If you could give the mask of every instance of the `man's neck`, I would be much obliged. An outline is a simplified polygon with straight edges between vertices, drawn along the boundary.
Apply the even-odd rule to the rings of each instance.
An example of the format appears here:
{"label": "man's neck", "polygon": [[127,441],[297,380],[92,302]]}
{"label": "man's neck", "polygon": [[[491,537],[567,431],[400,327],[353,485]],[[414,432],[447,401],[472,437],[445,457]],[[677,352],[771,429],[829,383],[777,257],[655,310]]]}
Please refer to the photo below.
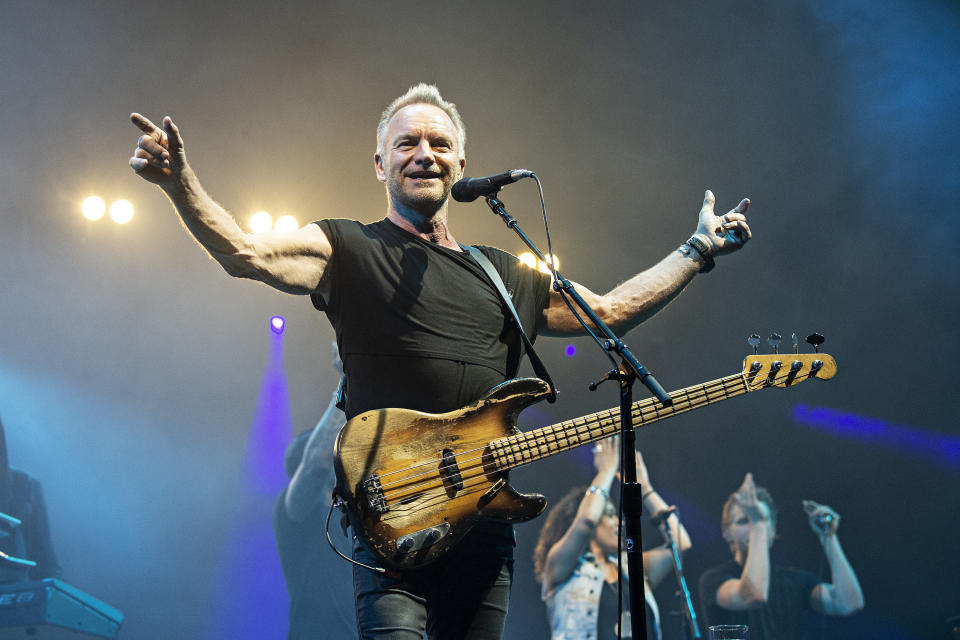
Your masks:
{"label": "man's neck", "polygon": [[402,229],[420,237],[425,240],[453,250],[460,251],[459,245],[450,232],[447,223],[447,203],[431,215],[427,215],[413,209],[391,202],[387,215],[388,220]]}

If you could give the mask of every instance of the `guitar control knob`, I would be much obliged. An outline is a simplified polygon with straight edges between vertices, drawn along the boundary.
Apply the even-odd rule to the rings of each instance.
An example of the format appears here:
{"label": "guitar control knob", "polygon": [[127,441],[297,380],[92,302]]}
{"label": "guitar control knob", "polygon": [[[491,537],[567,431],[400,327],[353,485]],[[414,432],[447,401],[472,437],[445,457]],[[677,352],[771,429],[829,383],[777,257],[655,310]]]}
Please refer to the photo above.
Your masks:
{"label": "guitar control knob", "polygon": [[411,550],[414,546],[414,542],[412,538],[408,537],[405,537],[398,540],[397,545],[398,550],[402,552],[407,552]]}

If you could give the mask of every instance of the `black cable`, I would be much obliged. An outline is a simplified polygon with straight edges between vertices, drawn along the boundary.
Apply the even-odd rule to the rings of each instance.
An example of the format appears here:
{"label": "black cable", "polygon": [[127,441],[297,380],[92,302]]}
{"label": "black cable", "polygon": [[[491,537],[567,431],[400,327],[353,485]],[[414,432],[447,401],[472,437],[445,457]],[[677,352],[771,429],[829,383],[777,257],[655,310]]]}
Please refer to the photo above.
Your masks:
{"label": "black cable", "polygon": [[330,520],[334,507],[342,505],[342,501],[339,497],[334,496],[327,514],[325,525],[325,529],[326,537],[331,549],[338,555],[345,560],[355,565],[380,574],[385,574],[389,572],[384,568],[377,567],[358,562],[343,554],[334,544],[330,535],[329,526]]}

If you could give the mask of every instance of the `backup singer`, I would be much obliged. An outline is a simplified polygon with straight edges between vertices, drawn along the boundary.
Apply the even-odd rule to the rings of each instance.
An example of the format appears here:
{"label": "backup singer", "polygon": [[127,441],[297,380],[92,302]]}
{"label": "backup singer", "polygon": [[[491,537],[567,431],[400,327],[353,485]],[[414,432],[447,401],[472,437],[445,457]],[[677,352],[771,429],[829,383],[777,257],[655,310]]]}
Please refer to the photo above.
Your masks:
{"label": "backup singer", "polygon": [[[619,523],[616,508],[610,498],[610,489],[617,472],[619,455],[616,439],[598,442],[594,449],[595,475],[589,488],[574,488],[548,513],[534,552],[535,575],[542,588],[542,597],[546,604],[552,640],[617,639],[617,560]],[[661,638],[659,609],[652,591],[673,568],[672,552],[666,545],[643,552],[644,592],[647,608],[648,637],[652,640]],[[647,513],[654,514],[668,508],[667,504],[653,488],[642,456],[636,452],[637,481],[644,488],[643,501]],[[690,538],[674,512],[666,520],[681,554],[691,547]],[[624,587],[622,637],[629,638],[631,632],[626,591]],[[627,561],[625,553],[621,564],[625,573]]]}
{"label": "backup singer", "polygon": [[[130,117],[142,133],[130,163],[136,174],[162,188],[197,241],[230,275],[258,280],[287,293],[309,295],[316,307],[325,311],[334,328],[344,364],[347,418],[376,408],[399,407],[437,413],[453,410],[477,400],[487,389],[516,375],[521,355],[520,343],[498,295],[477,264],[457,243],[448,221],[448,197],[465,166],[465,129],[455,105],[443,99],[435,86],[419,84],[392,102],[383,113],[377,129],[374,171],[387,190],[386,218],[370,224],[344,219],[324,219],[293,232],[244,233],[231,215],[207,194],[187,160],[180,130],[168,116],[159,127],[138,113]],[[420,638],[425,630],[433,638],[498,638],[502,634],[513,570],[513,535],[509,525],[477,526],[448,558],[396,577],[355,569],[355,597],[361,637]],[[745,214],[750,201],[745,199],[723,216],[714,215],[714,194],[706,192],[693,238],[653,266],[600,296],[578,285],[579,292],[620,336],[663,308],[719,256],[739,249],[751,237]],[[582,329],[546,276],[523,266],[515,257],[492,247],[480,247],[502,276],[524,327],[532,334],[579,335]],[[354,557],[369,564],[374,558],[362,545],[355,544]]]}
{"label": "backup singer", "polygon": [[849,615],[863,609],[864,599],[858,580],[842,549],[836,533],[841,517],[829,507],[807,500],[802,503],[812,528],[824,550],[833,580],[825,584],[809,572],[771,564],[770,552],[776,533],[776,508],[768,491],[755,485],[752,474],[748,473],[739,489],[728,497],[722,511],[722,531],[733,555],[732,561],[703,573],[699,582],[701,609],[708,625],[729,624],[749,624],[751,640],[798,640],[803,637],[803,611],[809,609],[822,614],[838,616]]}

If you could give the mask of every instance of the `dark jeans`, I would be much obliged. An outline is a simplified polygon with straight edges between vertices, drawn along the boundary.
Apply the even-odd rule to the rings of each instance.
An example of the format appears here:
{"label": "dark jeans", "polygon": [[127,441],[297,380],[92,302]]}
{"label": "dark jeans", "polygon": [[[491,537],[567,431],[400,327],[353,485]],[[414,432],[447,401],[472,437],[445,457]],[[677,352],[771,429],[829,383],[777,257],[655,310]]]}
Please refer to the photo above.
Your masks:
{"label": "dark jeans", "polygon": [[[425,630],[428,638],[438,640],[498,640],[502,637],[513,573],[513,545],[501,539],[487,539],[482,536],[468,535],[450,556],[418,570],[405,572],[399,577],[392,577],[354,566],[354,590],[360,639],[421,640]],[[368,564],[377,564],[373,556],[354,538],[354,560]]]}

